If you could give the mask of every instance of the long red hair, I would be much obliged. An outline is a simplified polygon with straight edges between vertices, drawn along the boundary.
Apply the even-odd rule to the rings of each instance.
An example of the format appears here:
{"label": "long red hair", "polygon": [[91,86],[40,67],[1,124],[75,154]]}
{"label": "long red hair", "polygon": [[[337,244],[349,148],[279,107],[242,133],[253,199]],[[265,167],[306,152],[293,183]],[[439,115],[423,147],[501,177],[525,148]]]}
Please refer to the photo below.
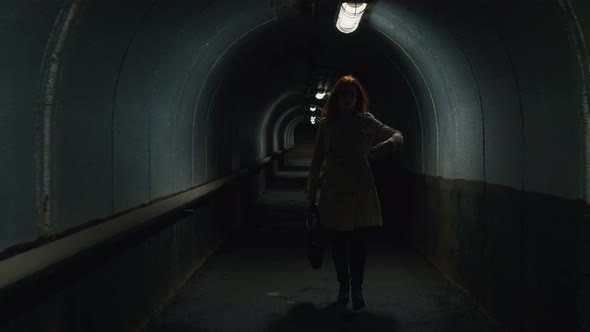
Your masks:
{"label": "long red hair", "polygon": [[359,114],[364,114],[368,113],[368,97],[358,79],[351,75],[345,75],[337,81],[332,89],[327,101],[322,110],[320,115],[322,120],[328,120],[334,117],[334,113],[338,112],[337,105],[338,96],[342,93],[344,87],[352,87],[356,89],[356,94],[355,111]]}

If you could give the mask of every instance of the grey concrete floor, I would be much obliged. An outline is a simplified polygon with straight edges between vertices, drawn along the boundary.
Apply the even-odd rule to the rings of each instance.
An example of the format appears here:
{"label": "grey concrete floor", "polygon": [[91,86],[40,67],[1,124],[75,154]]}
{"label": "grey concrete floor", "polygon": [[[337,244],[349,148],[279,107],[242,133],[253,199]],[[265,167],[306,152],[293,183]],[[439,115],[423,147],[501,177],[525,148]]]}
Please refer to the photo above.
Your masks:
{"label": "grey concrete floor", "polygon": [[155,316],[147,327],[147,331],[416,331],[504,331],[482,313],[470,299],[452,285],[431,265],[422,257],[403,244],[392,240],[378,229],[372,235],[368,245],[364,292],[367,308],[359,313],[352,312],[349,304],[345,306],[335,304],[338,287],[329,248],[325,252],[324,264],[320,270],[313,270],[307,262],[304,249],[305,237],[304,223],[306,208],[303,190],[305,173],[296,170],[285,177],[276,177],[269,189],[260,197],[253,215],[259,226],[248,235],[229,241],[192,276],[162,312]]}

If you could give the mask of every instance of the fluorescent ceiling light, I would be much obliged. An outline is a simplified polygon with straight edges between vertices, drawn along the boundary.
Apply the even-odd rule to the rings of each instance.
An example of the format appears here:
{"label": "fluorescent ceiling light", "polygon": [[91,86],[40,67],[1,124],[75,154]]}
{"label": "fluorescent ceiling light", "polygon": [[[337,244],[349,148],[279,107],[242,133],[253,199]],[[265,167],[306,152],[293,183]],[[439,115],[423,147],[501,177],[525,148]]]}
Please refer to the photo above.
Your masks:
{"label": "fluorescent ceiling light", "polygon": [[340,5],[340,10],[336,24],[338,30],[344,33],[350,33],[356,30],[359,24],[363,14],[367,6],[367,3],[353,3],[345,2]]}

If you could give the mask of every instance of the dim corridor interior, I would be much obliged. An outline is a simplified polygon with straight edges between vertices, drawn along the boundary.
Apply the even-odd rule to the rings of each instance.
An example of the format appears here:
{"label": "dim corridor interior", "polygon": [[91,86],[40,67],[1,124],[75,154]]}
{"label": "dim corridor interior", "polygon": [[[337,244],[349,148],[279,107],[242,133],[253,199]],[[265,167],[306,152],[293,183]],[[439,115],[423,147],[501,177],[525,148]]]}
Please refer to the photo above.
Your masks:
{"label": "dim corridor interior", "polygon": [[259,198],[249,218],[255,226],[248,234],[230,239],[195,272],[161,311],[153,317],[145,328],[147,332],[164,331],[440,331],[503,331],[502,327],[491,319],[464,293],[454,286],[430,263],[385,229],[377,229],[368,240],[364,293],[367,308],[361,312],[352,312],[351,307],[335,304],[338,288],[329,246],[325,249],[323,266],[318,270],[313,270],[306,259],[304,223],[307,209],[304,192],[307,170],[306,163],[294,161],[290,166],[275,173],[266,190]]}

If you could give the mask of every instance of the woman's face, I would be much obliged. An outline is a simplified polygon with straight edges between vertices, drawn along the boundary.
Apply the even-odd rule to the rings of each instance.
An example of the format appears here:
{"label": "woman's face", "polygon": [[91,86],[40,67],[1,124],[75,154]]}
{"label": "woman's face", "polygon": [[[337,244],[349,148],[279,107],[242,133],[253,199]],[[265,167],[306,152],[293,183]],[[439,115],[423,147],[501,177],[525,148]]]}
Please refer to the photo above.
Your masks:
{"label": "woman's face", "polygon": [[341,90],[338,96],[337,102],[339,110],[344,111],[354,111],[355,106],[356,102],[357,94],[356,90],[354,86],[344,86]]}

